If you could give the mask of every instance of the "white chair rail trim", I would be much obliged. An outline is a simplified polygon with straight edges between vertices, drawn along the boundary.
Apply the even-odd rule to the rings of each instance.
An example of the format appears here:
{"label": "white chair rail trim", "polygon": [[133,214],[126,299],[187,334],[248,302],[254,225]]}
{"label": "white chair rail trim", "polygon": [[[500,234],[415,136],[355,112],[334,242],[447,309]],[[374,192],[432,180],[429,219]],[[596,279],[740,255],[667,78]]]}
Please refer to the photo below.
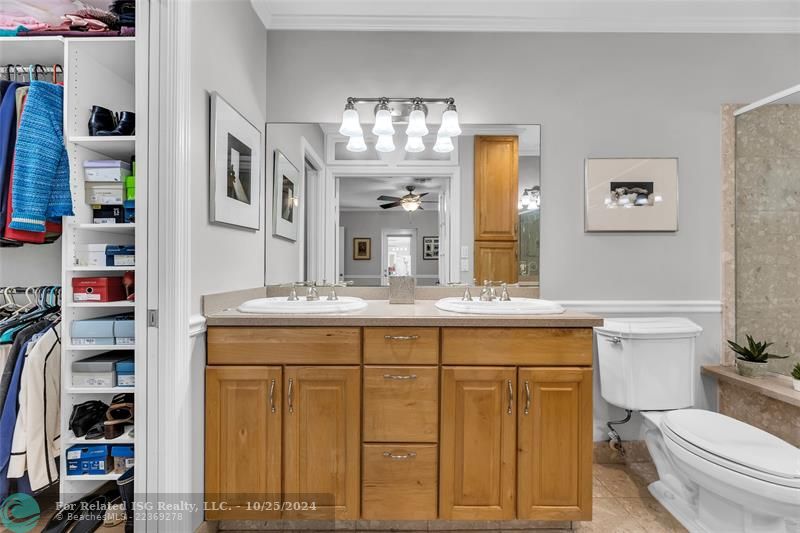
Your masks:
{"label": "white chair rail trim", "polygon": [[654,314],[661,313],[666,314],[685,313],[692,314],[697,313],[722,314],[722,302],[717,300],[560,300],[559,304],[568,309],[599,314]]}

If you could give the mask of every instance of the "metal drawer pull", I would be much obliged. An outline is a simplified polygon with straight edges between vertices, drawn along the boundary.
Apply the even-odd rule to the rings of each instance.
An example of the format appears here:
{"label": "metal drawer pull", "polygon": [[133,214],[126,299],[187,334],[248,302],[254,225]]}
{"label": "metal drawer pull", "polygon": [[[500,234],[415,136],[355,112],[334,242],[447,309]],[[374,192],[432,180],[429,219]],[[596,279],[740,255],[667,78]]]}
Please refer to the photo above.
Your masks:
{"label": "metal drawer pull", "polygon": [[293,413],[293,380],[291,377],[288,381],[288,409],[289,413]]}
{"label": "metal drawer pull", "polygon": [[384,336],[385,340],[396,340],[401,341],[416,340],[420,337],[417,335],[405,335],[407,336],[399,335],[386,335]]}
{"label": "metal drawer pull", "polygon": [[394,454],[390,451],[386,451],[382,453],[384,457],[394,460],[406,460],[413,459],[417,456],[416,452],[408,452],[405,454]]}
{"label": "metal drawer pull", "polygon": [[274,413],[276,412],[276,408],[274,402],[274,392],[276,383],[276,379],[272,379],[270,384],[269,393],[269,401],[271,412]]}
{"label": "metal drawer pull", "polygon": [[384,374],[383,377],[386,380],[413,380],[417,379],[417,374],[403,375]]}
{"label": "metal drawer pull", "polygon": [[514,396],[513,393],[513,386],[511,380],[507,380],[508,394],[508,401],[507,414],[512,414]]}
{"label": "metal drawer pull", "polygon": [[531,403],[531,393],[530,386],[528,381],[525,381],[526,400],[524,412],[525,415],[528,415],[530,411]]}

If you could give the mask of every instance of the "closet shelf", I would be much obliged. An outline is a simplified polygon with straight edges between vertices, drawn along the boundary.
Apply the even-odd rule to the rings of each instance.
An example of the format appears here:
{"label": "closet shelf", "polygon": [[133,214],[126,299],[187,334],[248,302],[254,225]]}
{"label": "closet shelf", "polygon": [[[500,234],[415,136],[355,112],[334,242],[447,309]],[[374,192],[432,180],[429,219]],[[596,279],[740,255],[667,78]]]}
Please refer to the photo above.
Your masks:
{"label": "closet shelf", "polygon": [[95,272],[118,271],[123,272],[127,271],[131,271],[135,270],[135,266],[73,266],[67,269],[68,271],[77,272]]}
{"label": "closet shelf", "polygon": [[134,444],[135,440],[134,437],[127,436],[127,433],[132,425],[130,427],[126,427],[126,431],[120,436],[114,439],[86,439],[86,437],[76,437],[70,432],[67,438],[67,442],[70,444],[110,444],[114,445],[119,444]]}
{"label": "closet shelf", "polygon": [[80,308],[118,308],[135,307],[135,302],[123,301],[117,301],[113,302],[67,302],[63,307]]}
{"label": "closet shelf", "polygon": [[76,224],[73,226],[77,229],[110,233],[129,233],[135,230],[136,226],[135,223],[111,224],[102,224],[85,223],[81,224]]}
{"label": "closet shelf", "polygon": [[65,391],[69,394],[105,394],[128,393],[135,393],[135,387],[68,387]]}
{"label": "closet shelf", "polygon": [[81,351],[116,351],[135,350],[135,345],[67,345],[64,350]]}
{"label": "closet shelf", "polygon": [[112,480],[116,480],[123,474],[115,474],[111,474],[99,475],[66,475],[63,479],[70,481],[91,481]]}
{"label": "closet shelf", "polygon": [[87,136],[70,136],[68,139],[69,142],[97,153],[102,154],[113,159],[128,160],[135,152],[135,136],[111,136],[107,137]]}

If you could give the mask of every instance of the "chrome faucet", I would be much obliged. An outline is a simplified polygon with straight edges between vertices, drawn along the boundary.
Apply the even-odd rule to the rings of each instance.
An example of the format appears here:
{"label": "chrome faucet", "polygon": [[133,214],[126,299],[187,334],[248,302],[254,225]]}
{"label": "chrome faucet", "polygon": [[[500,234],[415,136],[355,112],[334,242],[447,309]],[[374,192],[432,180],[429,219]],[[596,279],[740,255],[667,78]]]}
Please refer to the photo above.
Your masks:
{"label": "chrome faucet", "polygon": [[484,280],[483,287],[481,290],[479,299],[482,301],[492,301],[495,297],[493,288],[492,288],[489,280]]}
{"label": "chrome faucet", "polygon": [[336,293],[336,287],[346,287],[353,284],[353,281],[347,281],[345,282],[339,282],[330,284],[330,292],[327,298],[328,301],[338,301],[339,299]]}
{"label": "chrome faucet", "polygon": [[508,290],[507,283],[503,282],[501,282],[501,290],[500,301],[510,301],[511,299]]}
{"label": "chrome faucet", "polygon": [[306,298],[307,301],[319,301],[319,295],[316,286],[316,282],[309,282],[308,287]]}
{"label": "chrome faucet", "polygon": [[465,289],[461,299],[463,301],[474,301],[470,292],[470,284],[463,282],[450,282],[447,286],[456,287],[464,287]]}

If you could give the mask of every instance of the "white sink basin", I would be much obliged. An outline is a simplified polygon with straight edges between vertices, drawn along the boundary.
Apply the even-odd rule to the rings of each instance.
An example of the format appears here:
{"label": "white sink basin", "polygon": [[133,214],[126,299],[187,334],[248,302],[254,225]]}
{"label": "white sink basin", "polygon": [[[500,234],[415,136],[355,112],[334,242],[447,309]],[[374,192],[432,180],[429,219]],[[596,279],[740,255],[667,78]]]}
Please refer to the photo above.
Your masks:
{"label": "white sink basin", "polygon": [[285,297],[278,297],[262,298],[246,301],[236,309],[242,313],[265,314],[314,314],[337,313],[347,313],[362,310],[367,307],[367,302],[360,298],[354,297],[340,296],[338,300],[332,301],[327,300],[325,296],[321,296],[318,301],[308,301],[302,298],[296,301],[290,301]]}
{"label": "white sink basin", "polygon": [[449,297],[438,300],[435,305],[439,309],[464,314],[507,315],[531,315],[560,314],[565,312],[564,308],[557,303],[545,300],[526,298],[513,298],[509,301],[503,301],[496,299],[492,301],[481,301],[477,299],[470,301],[464,301],[459,297]]}

